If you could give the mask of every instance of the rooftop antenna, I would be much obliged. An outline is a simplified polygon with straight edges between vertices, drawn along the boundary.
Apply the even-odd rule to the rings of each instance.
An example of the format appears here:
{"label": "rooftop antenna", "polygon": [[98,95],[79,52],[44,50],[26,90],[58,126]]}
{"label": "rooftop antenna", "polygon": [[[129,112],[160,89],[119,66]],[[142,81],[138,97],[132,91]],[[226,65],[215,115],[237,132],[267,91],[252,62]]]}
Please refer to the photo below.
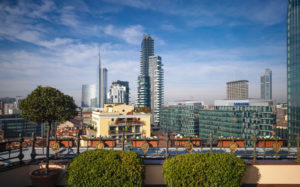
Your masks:
{"label": "rooftop antenna", "polygon": [[98,64],[99,68],[101,68],[101,64],[100,55],[100,46],[98,49]]}

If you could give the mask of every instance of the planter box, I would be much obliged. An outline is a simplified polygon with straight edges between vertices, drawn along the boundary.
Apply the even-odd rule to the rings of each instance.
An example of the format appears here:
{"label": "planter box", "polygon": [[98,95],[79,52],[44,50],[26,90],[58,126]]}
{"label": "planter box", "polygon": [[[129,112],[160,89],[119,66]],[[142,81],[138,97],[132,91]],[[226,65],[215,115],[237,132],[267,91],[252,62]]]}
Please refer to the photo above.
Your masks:
{"label": "planter box", "polygon": [[[60,146],[65,147],[73,147],[74,143],[74,141],[72,140],[58,140],[56,141],[60,143]],[[52,145],[55,141],[56,140],[50,140],[49,144],[51,148]]]}
{"label": "planter box", "polygon": [[218,147],[229,147],[229,145],[233,142],[235,142],[238,146],[239,147],[244,147],[244,140],[234,140],[236,141],[228,140],[218,140]]}
{"label": "planter box", "polygon": [[135,140],[137,139],[133,140],[132,139],[132,143],[133,147],[141,147],[142,144],[145,140],[149,145],[151,147],[158,147],[158,140],[144,139]]}
{"label": "planter box", "polygon": [[[177,147],[184,147],[187,142],[189,142],[189,139],[184,138],[182,139],[178,139],[172,140],[171,146],[174,147],[174,146]],[[192,141],[190,142],[194,145],[192,146],[200,147],[201,145],[201,143],[200,138],[194,138],[190,140]]]}
{"label": "planter box", "polygon": [[92,147],[97,147],[97,145],[101,142],[105,144],[105,147],[116,147],[116,140],[102,140],[98,139],[100,140],[87,140],[85,141],[89,141],[89,146]]}
{"label": "planter box", "polygon": [[[274,140],[259,140],[257,143],[257,147],[273,147],[273,143],[277,142]],[[283,145],[283,140],[279,140],[277,141],[282,147]]]}

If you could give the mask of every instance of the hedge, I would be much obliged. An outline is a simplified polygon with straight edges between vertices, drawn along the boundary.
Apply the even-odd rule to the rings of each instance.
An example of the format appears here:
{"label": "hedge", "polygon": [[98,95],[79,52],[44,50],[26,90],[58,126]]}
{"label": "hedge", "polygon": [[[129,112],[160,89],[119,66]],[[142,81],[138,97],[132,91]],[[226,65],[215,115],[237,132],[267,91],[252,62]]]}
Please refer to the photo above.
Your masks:
{"label": "hedge", "polygon": [[178,155],[165,161],[162,172],[164,176],[165,181],[168,186],[203,186],[207,187],[214,186],[228,187],[237,186],[241,186],[241,182],[244,172],[247,169],[245,161],[233,155],[225,153],[194,153],[188,154]]}
{"label": "hedge", "polygon": [[126,151],[104,150],[96,149],[98,150],[87,151],[77,156],[72,160],[68,166],[67,173],[67,185],[70,186],[135,186],[143,186],[144,176],[144,165],[141,159],[136,152]]}

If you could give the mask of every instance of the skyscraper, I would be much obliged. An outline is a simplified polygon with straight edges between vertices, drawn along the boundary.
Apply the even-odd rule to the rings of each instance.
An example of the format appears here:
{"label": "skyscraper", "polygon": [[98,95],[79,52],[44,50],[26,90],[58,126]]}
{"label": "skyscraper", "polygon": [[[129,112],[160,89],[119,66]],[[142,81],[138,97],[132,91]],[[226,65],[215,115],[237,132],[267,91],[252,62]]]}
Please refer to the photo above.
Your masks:
{"label": "skyscraper", "polygon": [[227,82],[227,99],[248,99],[248,81],[246,80],[241,80],[237,81]]}
{"label": "skyscraper", "polygon": [[163,65],[161,61],[161,57],[159,56],[150,56],[149,59],[149,69],[150,85],[151,105],[151,114],[152,112],[151,123],[157,125],[158,125],[160,121],[160,111],[163,104],[163,69],[162,67]]}
{"label": "skyscraper", "polygon": [[149,73],[149,56],[153,56],[154,54],[154,40],[148,35],[144,35],[143,40],[141,44],[140,59],[140,74],[138,77],[138,84],[137,103],[137,107],[150,107],[150,85],[149,80],[150,82]]}
{"label": "skyscraper", "polygon": [[266,69],[265,72],[266,73],[262,76],[261,77],[261,99],[270,100],[272,100],[272,71],[270,69]]}
{"label": "skyscraper", "polygon": [[129,104],[129,83],[126,81],[122,81],[118,80],[113,82],[112,81],[111,89],[110,87],[109,94],[109,103],[113,103],[117,104],[118,103]]}
{"label": "skyscraper", "polygon": [[287,27],[287,89],[288,111],[288,132],[290,138],[295,138],[300,132],[300,83],[300,41],[300,0],[288,0]]}
{"label": "skyscraper", "polygon": [[90,84],[92,85],[85,84],[83,85],[82,86],[82,98],[81,107],[96,107],[99,105],[97,105],[96,88],[96,84]]}
{"label": "skyscraper", "polygon": [[98,61],[97,76],[97,85],[96,89],[97,101],[97,107],[103,108],[105,103],[106,103],[107,87],[107,71],[109,71],[105,68],[101,68],[100,51],[99,49],[98,57]]}

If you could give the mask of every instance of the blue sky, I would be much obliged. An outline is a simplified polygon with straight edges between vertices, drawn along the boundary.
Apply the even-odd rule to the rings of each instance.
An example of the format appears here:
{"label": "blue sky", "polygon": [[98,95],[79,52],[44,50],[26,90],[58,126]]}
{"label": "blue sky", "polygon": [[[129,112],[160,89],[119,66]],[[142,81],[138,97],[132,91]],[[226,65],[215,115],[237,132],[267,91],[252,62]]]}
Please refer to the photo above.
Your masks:
{"label": "blue sky", "polygon": [[214,100],[226,98],[226,82],[241,79],[249,80],[249,97],[254,98],[260,97],[260,77],[268,67],[273,71],[273,98],[280,102],[286,101],[286,22],[287,0],[253,0],[249,1],[241,0],[197,0],[193,1],[173,0],[123,0],[83,1],[79,0],[53,1],[0,1],[0,97],[21,95],[25,96],[33,90],[37,85],[52,86],[74,97],[78,105],[81,100],[81,85],[96,82],[97,50],[101,49],[102,66],[108,68],[109,85],[114,80],[128,80],[131,88],[131,101],[134,102],[136,95],[137,77],[139,73],[139,57],[140,45],[143,34],[150,34],[155,40],[155,54],[161,56],[164,65],[165,77],[165,102],[183,99],[193,99],[202,100],[208,104],[212,104]]}

